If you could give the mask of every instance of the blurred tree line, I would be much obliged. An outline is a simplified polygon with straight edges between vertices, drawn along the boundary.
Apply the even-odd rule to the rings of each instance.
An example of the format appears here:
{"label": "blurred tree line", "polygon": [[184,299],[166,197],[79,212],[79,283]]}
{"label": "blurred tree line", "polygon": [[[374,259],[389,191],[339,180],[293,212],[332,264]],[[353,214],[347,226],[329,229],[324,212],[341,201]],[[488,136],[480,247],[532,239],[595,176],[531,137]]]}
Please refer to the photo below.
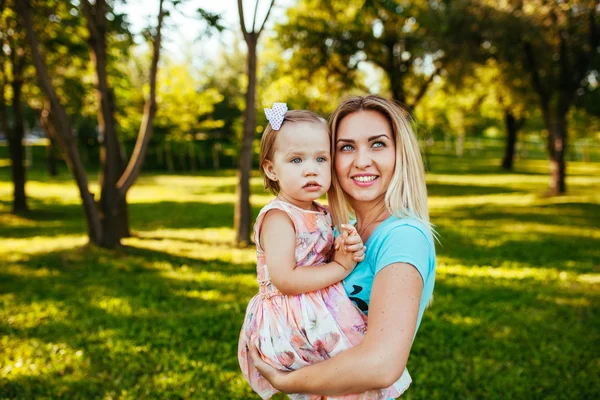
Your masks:
{"label": "blurred tree line", "polygon": [[[157,18],[144,33],[147,44],[135,44],[126,15],[117,13],[114,1],[84,1],[0,0],[0,129],[7,138],[15,190],[13,209],[16,213],[27,209],[22,139],[27,129],[42,129],[49,141],[47,157],[50,172],[55,171],[57,159],[64,159],[78,182],[92,241],[112,248],[128,235],[126,193],[142,167],[184,172],[204,168],[240,168],[239,200],[236,212],[237,242],[249,240],[249,166],[255,164],[256,144],[266,123],[262,110],[276,101],[286,101],[291,109],[307,108],[327,116],[345,95],[377,93],[403,103],[414,113],[422,137],[447,143],[460,156],[467,138],[505,137],[505,153],[499,168],[513,169],[516,144],[526,138],[545,142],[550,168],[550,195],[566,192],[567,153],[575,141],[585,147],[600,139],[600,0],[509,0],[500,2],[488,0],[299,0],[285,11],[285,19],[267,21],[268,15],[241,15],[235,40],[210,59],[195,53],[176,60],[160,56],[160,28],[169,30],[169,13],[176,12],[180,1],[156,1]],[[206,35],[223,32],[222,17],[199,8],[197,16],[206,25]],[[87,187],[87,172],[100,169],[101,194],[92,194]],[[40,54],[32,50],[31,35],[35,36]],[[40,74],[41,61],[46,66],[46,81]]]}

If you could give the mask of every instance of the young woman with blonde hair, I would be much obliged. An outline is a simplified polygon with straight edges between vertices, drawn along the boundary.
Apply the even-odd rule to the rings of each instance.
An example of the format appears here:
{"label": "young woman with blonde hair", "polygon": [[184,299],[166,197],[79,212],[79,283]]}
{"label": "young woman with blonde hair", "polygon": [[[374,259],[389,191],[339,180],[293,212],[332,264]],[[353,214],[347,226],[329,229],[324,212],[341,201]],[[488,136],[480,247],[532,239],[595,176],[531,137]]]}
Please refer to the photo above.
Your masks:
{"label": "young woman with blonde hair", "polygon": [[337,107],[329,121],[332,133],[331,144],[334,168],[331,188],[328,194],[334,224],[344,223],[353,215],[356,229],[367,247],[364,261],[360,262],[343,282],[345,291],[358,308],[368,314],[368,329],[364,340],[358,345],[322,362],[291,372],[282,372],[271,367],[260,358],[254,343],[250,343],[250,354],[257,369],[275,388],[286,393],[303,393],[330,397],[385,388],[397,380],[404,372],[412,345],[424,311],[431,298],[435,279],[435,247],[428,211],[424,169],[418,142],[411,128],[408,114],[397,105],[378,96],[369,96],[348,98]]}

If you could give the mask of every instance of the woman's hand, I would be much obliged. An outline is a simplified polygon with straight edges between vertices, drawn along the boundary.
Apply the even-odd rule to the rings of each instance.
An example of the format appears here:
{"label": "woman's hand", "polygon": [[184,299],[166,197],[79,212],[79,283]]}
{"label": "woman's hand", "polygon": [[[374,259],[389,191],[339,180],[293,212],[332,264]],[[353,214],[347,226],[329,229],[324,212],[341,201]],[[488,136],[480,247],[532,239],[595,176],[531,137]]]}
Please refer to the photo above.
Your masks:
{"label": "woman's hand", "polygon": [[264,361],[262,359],[257,349],[258,343],[258,337],[253,336],[249,342],[248,346],[248,351],[255,367],[266,380],[276,389],[282,392],[286,393],[286,386],[285,384],[287,375],[289,375],[289,372],[285,372],[274,368]]}

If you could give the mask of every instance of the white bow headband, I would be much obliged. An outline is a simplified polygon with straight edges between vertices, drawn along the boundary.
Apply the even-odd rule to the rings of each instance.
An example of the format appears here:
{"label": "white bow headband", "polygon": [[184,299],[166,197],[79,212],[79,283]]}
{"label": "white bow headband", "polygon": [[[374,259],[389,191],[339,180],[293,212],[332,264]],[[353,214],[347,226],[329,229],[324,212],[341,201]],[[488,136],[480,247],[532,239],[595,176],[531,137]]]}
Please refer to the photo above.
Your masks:
{"label": "white bow headband", "polygon": [[277,102],[273,104],[272,108],[263,108],[267,119],[270,123],[273,130],[279,130],[283,122],[286,113],[288,108],[286,103]]}

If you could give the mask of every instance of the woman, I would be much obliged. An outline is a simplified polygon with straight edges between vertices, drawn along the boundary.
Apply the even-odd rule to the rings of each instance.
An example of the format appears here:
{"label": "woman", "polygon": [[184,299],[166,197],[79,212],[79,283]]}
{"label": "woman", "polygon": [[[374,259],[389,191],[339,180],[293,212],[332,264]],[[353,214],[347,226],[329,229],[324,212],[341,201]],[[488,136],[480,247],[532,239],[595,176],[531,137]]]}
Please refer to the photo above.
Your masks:
{"label": "woman", "polygon": [[284,372],[272,368],[261,359],[253,342],[249,350],[256,367],[275,388],[286,393],[303,393],[330,396],[358,393],[387,387],[394,383],[404,372],[412,344],[424,311],[432,295],[435,277],[435,249],[428,212],[424,169],[417,139],[412,131],[406,112],[391,102],[377,96],[351,97],[341,103],[330,118],[335,173],[328,197],[335,225],[347,221],[350,212],[355,216],[357,229],[367,248],[365,258],[344,281],[344,289],[359,308],[368,314],[368,331],[362,343],[327,360],[292,372]]}

